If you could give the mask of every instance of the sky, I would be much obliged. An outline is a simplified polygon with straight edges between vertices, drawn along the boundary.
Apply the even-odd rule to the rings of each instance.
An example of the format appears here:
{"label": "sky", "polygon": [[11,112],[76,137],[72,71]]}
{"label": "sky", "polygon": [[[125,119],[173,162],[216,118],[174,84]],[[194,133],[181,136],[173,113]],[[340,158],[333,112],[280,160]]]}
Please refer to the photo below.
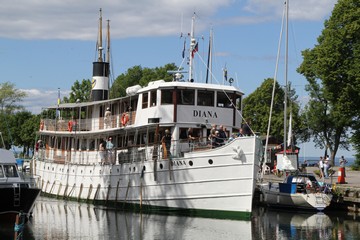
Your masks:
{"label": "sky", "polygon": [[[106,20],[110,20],[111,50],[111,64],[112,80],[130,68],[138,65],[149,68],[160,67],[170,63],[187,68],[186,61],[183,63],[182,52],[185,39],[188,46],[189,38],[184,38],[191,32],[191,18],[195,15],[195,33],[199,46],[199,51],[195,58],[195,81],[204,82],[205,71],[201,63],[206,62],[210,28],[213,30],[213,82],[223,83],[222,70],[226,67],[229,76],[235,80],[233,84],[239,88],[247,95],[256,90],[266,78],[274,77],[285,0],[150,0],[119,0],[115,1],[105,0],[75,0],[14,0],[3,1],[0,10],[0,35],[1,81],[14,83],[16,88],[28,93],[22,104],[29,112],[40,113],[41,109],[57,102],[58,88],[62,98],[68,95],[75,80],[92,79],[92,62],[96,60],[96,42],[98,34],[99,9],[102,9],[104,28]],[[296,90],[301,105],[306,103],[307,94],[304,88],[307,80],[295,71],[302,61],[301,51],[315,46],[324,26],[324,21],[328,19],[337,0],[289,0],[289,64],[288,79]],[[280,84],[284,85],[284,41],[282,41],[281,55],[277,78]],[[311,151],[310,155],[320,156],[323,152],[310,146],[305,148]]]}

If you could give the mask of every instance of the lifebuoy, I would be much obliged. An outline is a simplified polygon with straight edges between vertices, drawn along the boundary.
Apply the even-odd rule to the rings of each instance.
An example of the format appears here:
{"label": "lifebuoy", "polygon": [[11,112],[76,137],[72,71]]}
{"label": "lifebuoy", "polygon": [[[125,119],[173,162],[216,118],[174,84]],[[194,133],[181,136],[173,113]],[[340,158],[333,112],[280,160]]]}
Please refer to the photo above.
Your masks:
{"label": "lifebuoy", "polygon": [[72,132],[72,130],[73,124],[71,120],[68,122],[68,131],[71,132]]}
{"label": "lifebuoy", "polygon": [[42,119],[40,122],[40,130],[42,131],[44,128],[44,121]]}
{"label": "lifebuoy", "polygon": [[128,122],[129,120],[129,115],[127,113],[123,113],[121,118],[121,122],[124,127]]}

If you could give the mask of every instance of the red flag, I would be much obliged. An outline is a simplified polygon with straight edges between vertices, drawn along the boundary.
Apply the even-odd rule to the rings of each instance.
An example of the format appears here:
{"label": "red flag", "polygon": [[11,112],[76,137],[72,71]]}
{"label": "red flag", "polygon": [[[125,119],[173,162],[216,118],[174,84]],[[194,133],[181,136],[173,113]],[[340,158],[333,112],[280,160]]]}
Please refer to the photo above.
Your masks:
{"label": "red flag", "polygon": [[192,51],[192,58],[194,58],[194,55],[197,51],[198,53],[198,44],[197,42],[193,50]]}

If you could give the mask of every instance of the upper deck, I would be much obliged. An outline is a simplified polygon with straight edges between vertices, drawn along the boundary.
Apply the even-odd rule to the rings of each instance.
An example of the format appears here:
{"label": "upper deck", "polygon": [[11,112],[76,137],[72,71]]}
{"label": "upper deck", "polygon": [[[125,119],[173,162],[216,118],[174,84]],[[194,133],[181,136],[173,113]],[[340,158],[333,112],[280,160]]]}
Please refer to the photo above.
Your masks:
{"label": "upper deck", "polygon": [[[67,103],[48,107],[49,117],[42,118],[40,125],[40,131],[49,132],[47,131],[68,134],[73,132],[77,132],[77,134],[125,128],[146,126],[152,123],[157,123],[165,125],[178,124],[215,124],[233,128],[240,128],[241,122],[241,104],[243,93],[239,90],[232,86],[199,83],[185,82],[166,82],[160,80],[149,83],[146,87],[134,86],[127,89],[127,96],[120,98],[82,103]],[[105,112],[108,107],[110,111],[108,116]]]}

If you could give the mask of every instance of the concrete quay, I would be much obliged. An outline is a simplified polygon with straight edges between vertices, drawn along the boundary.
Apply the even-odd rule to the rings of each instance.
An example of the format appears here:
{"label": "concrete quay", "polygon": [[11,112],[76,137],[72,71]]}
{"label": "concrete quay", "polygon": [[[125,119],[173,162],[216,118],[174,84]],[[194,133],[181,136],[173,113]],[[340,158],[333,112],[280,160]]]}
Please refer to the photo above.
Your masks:
{"label": "concrete quay", "polygon": [[[344,210],[352,212],[360,213],[360,171],[353,171],[348,167],[346,167],[345,173],[345,183],[339,185],[338,180],[339,168],[340,167],[336,166],[331,168],[335,171],[333,175],[326,179],[322,179],[314,173],[315,171],[320,169],[317,167],[306,167],[304,172],[311,173],[315,175],[317,180],[331,184],[334,194],[333,199],[331,205],[326,209],[331,210]],[[279,177],[271,173],[263,175],[263,183],[272,182],[283,182],[284,176]]]}

